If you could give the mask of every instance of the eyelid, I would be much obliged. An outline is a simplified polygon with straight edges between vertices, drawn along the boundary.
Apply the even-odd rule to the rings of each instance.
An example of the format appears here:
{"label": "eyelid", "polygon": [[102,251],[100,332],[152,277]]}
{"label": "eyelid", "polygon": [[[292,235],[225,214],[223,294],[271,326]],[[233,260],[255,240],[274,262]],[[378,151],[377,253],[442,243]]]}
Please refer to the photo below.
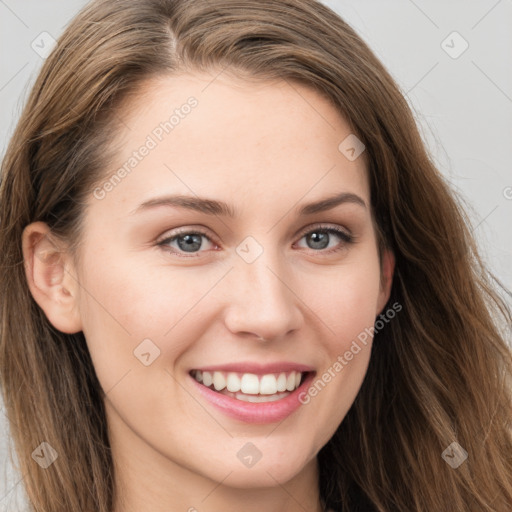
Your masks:
{"label": "eyelid", "polygon": [[328,230],[332,229],[344,233],[348,237],[352,237],[354,236],[348,228],[335,224],[323,223],[314,223],[298,231],[298,233],[294,236],[300,236],[300,238],[309,233],[316,230]]}
{"label": "eyelid", "polygon": [[186,226],[182,228],[178,228],[171,230],[167,231],[156,239],[155,244],[157,245],[168,240],[179,236],[183,234],[189,234],[194,233],[199,234],[204,236],[217,245],[220,245],[216,240],[215,236],[212,235],[209,230],[203,227],[195,227],[193,225],[189,226]]}

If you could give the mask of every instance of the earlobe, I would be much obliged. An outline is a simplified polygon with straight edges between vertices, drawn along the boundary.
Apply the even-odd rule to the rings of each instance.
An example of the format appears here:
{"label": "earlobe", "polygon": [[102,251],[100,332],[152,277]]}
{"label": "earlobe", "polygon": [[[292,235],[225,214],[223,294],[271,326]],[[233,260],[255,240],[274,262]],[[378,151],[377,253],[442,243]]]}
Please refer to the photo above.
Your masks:
{"label": "earlobe", "polygon": [[22,243],[25,271],[29,288],[34,299],[41,308],[52,325],[62,332],[72,334],[82,330],[81,320],[78,305],[78,296],[79,288],[74,271],[70,254],[53,238],[49,226],[42,222],[35,222],[25,227],[22,237]]}
{"label": "earlobe", "polygon": [[393,280],[395,265],[395,257],[393,253],[390,249],[384,249],[383,251],[381,265],[381,288],[379,296],[378,309],[377,316],[382,313],[384,308],[390,297]]}

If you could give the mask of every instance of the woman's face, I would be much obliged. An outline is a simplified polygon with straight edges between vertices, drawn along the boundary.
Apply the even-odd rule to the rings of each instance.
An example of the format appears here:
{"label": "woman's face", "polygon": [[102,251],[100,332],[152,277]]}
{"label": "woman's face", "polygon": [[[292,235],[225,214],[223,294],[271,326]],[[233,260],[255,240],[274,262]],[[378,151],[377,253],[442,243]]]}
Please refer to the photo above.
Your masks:
{"label": "woman's face", "polygon": [[[117,156],[96,189],[91,192],[85,218],[80,265],[71,271],[79,283],[71,291],[79,318],[105,398],[114,452],[126,465],[137,464],[155,475],[184,470],[235,487],[275,486],[312,467],[316,455],[338,428],[358,393],[368,365],[372,340],[366,335],[366,345],[360,341],[382,311],[389,294],[392,256],[386,253],[383,262],[383,283],[371,210],[367,172],[359,144],[348,125],[325,99],[306,87],[286,82],[249,83],[222,76],[193,74],[155,80],[117,117],[123,126]],[[294,372],[309,371],[306,383],[283,399],[283,386],[296,386]],[[242,386],[243,400],[231,398],[236,392],[211,390],[205,395],[210,376],[215,379],[211,387]],[[191,375],[202,369],[202,385]],[[257,396],[273,402],[250,403]],[[307,389],[316,382],[316,392]]]}

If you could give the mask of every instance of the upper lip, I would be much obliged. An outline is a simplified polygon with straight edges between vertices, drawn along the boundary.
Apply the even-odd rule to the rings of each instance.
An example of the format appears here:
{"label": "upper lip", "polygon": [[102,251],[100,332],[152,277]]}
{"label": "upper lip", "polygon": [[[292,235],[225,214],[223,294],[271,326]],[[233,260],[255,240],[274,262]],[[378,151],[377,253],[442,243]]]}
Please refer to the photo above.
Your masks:
{"label": "upper lip", "polygon": [[314,368],[310,366],[293,362],[279,362],[264,364],[253,362],[234,362],[232,363],[220,364],[194,368],[194,370],[207,371],[222,371],[227,372],[250,373],[260,375],[293,371],[304,372],[309,372],[314,371]]}

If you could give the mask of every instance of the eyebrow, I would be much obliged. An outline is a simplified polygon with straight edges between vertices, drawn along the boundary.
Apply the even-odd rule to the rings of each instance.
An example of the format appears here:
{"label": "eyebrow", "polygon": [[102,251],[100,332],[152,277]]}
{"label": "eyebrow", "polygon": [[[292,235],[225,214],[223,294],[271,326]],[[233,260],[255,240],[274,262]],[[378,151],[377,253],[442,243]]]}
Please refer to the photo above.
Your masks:
{"label": "eyebrow", "polygon": [[[233,218],[236,216],[236,212],[231,206],[224,202],[216,200],[194,196],[180,195],[170,195],[151,199],[143,203],[130,213],[131,215],[154,208],[163,206],[183,208],[210,215],[215,215]],[[348,192],[345,192],[314,202],[303,205],[298,211],[298,216],[304,216],[326,211],[334,208],[339,205],[348,203],[362,206],[363,208],[367,208],[365,201],[359,196],[353,193]]]}

